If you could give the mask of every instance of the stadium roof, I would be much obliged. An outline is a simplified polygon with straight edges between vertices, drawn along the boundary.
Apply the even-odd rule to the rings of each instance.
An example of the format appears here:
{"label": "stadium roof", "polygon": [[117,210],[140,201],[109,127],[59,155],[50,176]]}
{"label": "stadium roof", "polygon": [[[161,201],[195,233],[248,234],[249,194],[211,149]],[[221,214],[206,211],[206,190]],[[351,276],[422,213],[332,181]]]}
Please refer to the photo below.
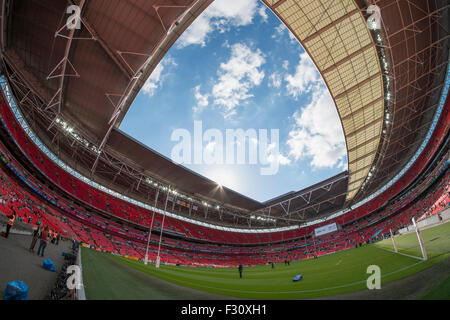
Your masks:
{"label": "stadium roof", "polygon": [[[130,0],[62,1],[43,0],[39,1],[2,1],[2,25],[1,44],[4,69],[21,110],[31,127],[48,148],[74,169],[107,187],[142,201],[153,202],[160,184],[173,187],[191,197],[216,204],[235,212],[251,214],[258,210],[270,209],[272,202],[259,203],[180,166],[124,134],[118,127],[138,92],[160,60],[179,36],[212,1],[177,0]],[[349,172],[336,176],[340,182],[310,206],[316,214],[303,214],[303,219],[308,220],[343,208],[371,194],[399,172],[420,146],[432,122],[446,77],[449,35],[448,2],[444,0],[416,1],[383,0],[374,2],[381,10],[381,30],[368,29],[366,1],[342,0],[337,1],[265,0],[266,4],[290,29],[311,56],[322,75],[336,104],[342,123],[347,144]],[[77,5],[81,10],[81,29],[68,29],[66,23],[69,16],[66,10],[69,5]],[[283,207],[284,196],[274,216],[290,216],[309,204],[299,204],[297,209]],[[210,212],[203,219],[219,223],[231,223],[221,216]],[[299,200],[308,189],[287,196]],[[318,185],[325,191],[331,183],[324,181]]]}

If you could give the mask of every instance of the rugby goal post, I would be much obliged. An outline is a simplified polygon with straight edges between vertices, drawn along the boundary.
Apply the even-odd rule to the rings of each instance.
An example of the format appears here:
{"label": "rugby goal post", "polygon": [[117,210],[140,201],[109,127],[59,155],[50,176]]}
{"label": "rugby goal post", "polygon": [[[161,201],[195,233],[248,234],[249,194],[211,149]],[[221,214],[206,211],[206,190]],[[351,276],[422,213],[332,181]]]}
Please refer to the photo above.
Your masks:
{"label": "rugby goal post", "polygon": [[392,241],[394,249],[395,252],[398,253],[398,250],[397,245],[395,240],[394,235],[392,231],[392,229],[390,229],[390,234]]}
{"label": "rugby goal post", "polygon": [[414,226],[418,239],[421,251],[423,258],[424,261],[428,260],[427,259],[427,254],[424,246],[422,237],[419,229],[413,216],[412,221]]}
{"label": "rugby goal post", "polygon": [[[392,229],[389,230],[392,243],[394,250],[387,250],[401,255],[402,255],[406,256],[420,260],[425,261],[427,260],[427,255],[419,227],[418,227],[414,218],[412,218],[412,225],[406,228],[408,231],[413,232],[412,229],[413,227],[415,231],[417,236],[420,249],[422,256],[421,258],[419,253],[416,257],[416,255],[409,254],[399,251],[399,248],[397,244],[397,240]],[[402,241],[400,244],[400,250],[402,247]],[[415,249],[413,248],[408,248],[411,249]]]}

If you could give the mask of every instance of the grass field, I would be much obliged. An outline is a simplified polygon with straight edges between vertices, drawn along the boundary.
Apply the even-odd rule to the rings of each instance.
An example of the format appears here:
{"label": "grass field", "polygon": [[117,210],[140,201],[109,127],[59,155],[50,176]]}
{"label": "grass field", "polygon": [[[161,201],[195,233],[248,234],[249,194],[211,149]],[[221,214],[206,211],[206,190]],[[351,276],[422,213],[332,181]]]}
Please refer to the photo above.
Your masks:
{"label": "grass field", "polygon": [[[292,262],[290,266],[276,264],[273,270],[268,266],[259,266],[244,268],[243,279],[239,279],[237,268],[212,269],[169,266],[162,265],[158,270],[152,265],[146,266],[142,263],[111,255],[101,253],[83,248],[83,275],[88,299],[153,299],[157,298],[172,299],[194,299],[196,291],[182,293],[189,296],[180,296],[175,288],[172,292],[164,289],[164,282],[152,283],[150,279],[158,278],[181,286],[221,295],[243,298],[266,299],[297,299],[321,297],[363,290],[367,290],[366,281],[369,276],[366,272],[369,265],[378,265],[381,270],[381,285],[409,276],[438,263],[450,257],[450,222],[429,229],[423,230],[422,234],[429,259],[425,261],[387,251],[393,247],[390,239],[376,244],[347,250],[315,259]],[[415,233],[396,237],[398,246],[401,252],[420,257],[420,250]],[[425,298],[435,299],[444,296],[449,284],[448,278]],[[303,280],[293,283],[292,278],[298,274],[303,274]],[[151,282],[144,284],[135,275],[144,276]],[[127,276],[132,270],[134,276]]]}
{"label": "grass field", "polygon": [[425,300],[450,300],[450,276],[447,277],[447,278],[429,292],[422,298]]}
{"label": "grass field", "polygon": [[[422,236],[428,257],[431,258],[450,252],[450,222],[430,228],[421,230]],[[404,235],[395,237],[398,249],[399,252],[419,257],[422,257],[416,233],[412,232]],[[376,244],[377,246],[393,250],[392,239],[387,239]]]}

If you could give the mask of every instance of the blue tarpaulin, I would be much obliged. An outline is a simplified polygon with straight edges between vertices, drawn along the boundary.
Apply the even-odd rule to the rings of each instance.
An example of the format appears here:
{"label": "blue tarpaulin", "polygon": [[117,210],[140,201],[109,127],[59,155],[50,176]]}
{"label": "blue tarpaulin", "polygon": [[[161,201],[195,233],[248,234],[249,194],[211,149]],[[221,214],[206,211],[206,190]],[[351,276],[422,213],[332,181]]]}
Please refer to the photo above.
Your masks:
{"label": "blue tarpaulin", "polygon": [[55,267],[53,261],[49,259],[46,259],[43,263],[43,268],[50,271],[55,271]]}
{"label": "blue tarpaulin", "polygon": [[297,275],[293,278],[293,282],[295,282],[301,280],[303,276],[300,274],[298,275]]}
{"label": "blue tarpaulin", "polygon": [[22,281],[13,281],[8,283],[5,289],[4,294],[4,300],[27,300],[28,298],[28,286]]}

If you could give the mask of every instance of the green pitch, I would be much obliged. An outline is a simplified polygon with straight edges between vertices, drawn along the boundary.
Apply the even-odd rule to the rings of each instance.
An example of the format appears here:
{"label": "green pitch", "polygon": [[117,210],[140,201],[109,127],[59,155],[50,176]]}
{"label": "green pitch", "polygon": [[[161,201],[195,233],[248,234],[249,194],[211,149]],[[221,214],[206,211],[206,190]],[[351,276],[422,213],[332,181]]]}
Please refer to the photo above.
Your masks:
{"label": "green pitch", "polygon": [[[376,244],[347,250],[315,259],[291,262],[290,266],[276,264],[274,269],[269,266],[244,267],[243,279],[239,279],[239,274],[237,268],[214,269],[167,266],[162,265],[158,270],[152,265],[146,266],[142,263],[86,249],[82,250],[84,282],[88,299],[196,299],[196,290],[184,292],[171,288],[171,283],[190,288],[230,297],[262,299],[297,299],[321,297],[363,290],[367,290],[366,281],[369,276],[366,269],[370,265],[378,265],[381,270],[381,285],[385,284],[414,274],[450,257],[450,222],[429,229],[423,230],[422,234],[429,259],[425,261],[387,251],[393,247],[390,239]],[[396,237],[398,246],[401,252],[420,257],[420,250],[415,233]],[[303,280],[293,283],[292,278],[298,274],[303,274]],[[449,284],[442,283],[444,290],[437,288],[434,294],[445,291]],[[154,277],[170,282],[162,282]]]}
{"label": "green pitch", "polygon": [[[423,241],[427,252],[428,258],[438,257],[442,254],[450,253],[450,222],[426,229],[421,230]],[[422,257],[416,233],[412,232],[405,235],[395,237],[395,238],[399,252],[419,257]],[[388,239],[378,243],[377,246],[393,250],[392,239]]]}

